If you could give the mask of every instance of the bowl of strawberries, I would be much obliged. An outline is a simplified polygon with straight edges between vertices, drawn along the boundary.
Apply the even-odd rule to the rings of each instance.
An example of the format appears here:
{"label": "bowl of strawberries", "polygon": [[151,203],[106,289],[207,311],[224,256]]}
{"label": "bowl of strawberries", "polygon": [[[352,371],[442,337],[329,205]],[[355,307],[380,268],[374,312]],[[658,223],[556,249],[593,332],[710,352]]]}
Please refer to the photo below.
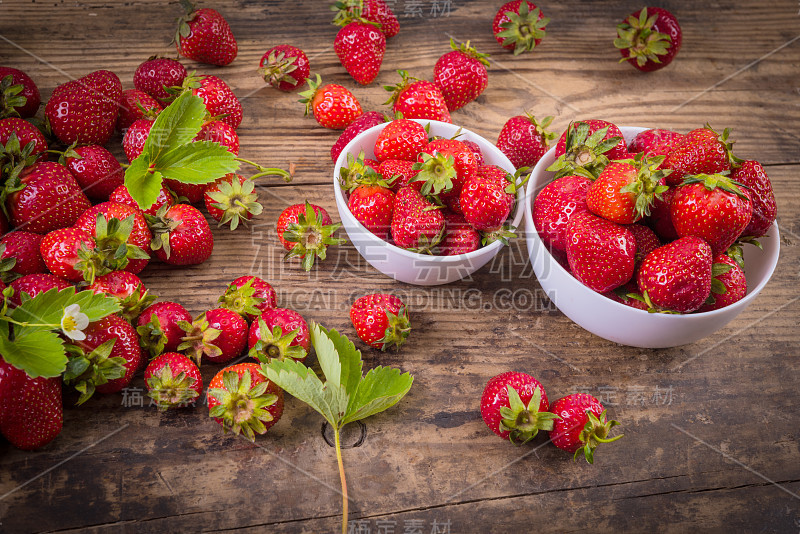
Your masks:
{"label": "bowl of strawberries", "polygon": [[452,282],[470,275],[491,260],[504,246],[522,221],[524,189],[520,175],[508,159],[491,143],[475,133],[451,124],[432,120],[397,119],[373,127],[359,134],[348,143],[337,158],[334,170],[334,189],[338,211],[350,241],[367,262],[384,274],[402,282],[418,285],[438,285]]}
{"label": "bowl of strawberries", "polygon": [[727,130],[720,134],[707,125],[684,134],[667,130],[616,126],[603,120],[572,122],[557,144],[542,157],[530,175],[525,202],[526,241],[533,268],[541,286],[560,311],[583,328],[609,341],[642,348],[664,348],[689,344],[711,335],[739,315],[767,284],[778,262],[780,241],[773,190],[763,167],[756,160],[743,160],[733,156]]}

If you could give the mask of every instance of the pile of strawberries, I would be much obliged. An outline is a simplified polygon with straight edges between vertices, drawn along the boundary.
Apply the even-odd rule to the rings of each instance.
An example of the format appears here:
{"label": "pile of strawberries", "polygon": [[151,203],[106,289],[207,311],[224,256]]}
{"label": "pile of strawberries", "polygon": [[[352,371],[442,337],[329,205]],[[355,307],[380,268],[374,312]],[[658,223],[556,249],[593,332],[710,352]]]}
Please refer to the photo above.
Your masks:
{"label": "pile of strawberries", "polygon": [[533,219],[537,232],[556,259],[587,287],[623,304],[654,312],[677,313],[703,312],[718,309],[740,300],[747,291],[741,247],[766,234],[778,213],[770,180],[760,162],[734,157],[728,129],[721,134],[706,126],[683,134],[661,128],[642,131],[627,146],[617,125],[599,120],[573,122],[557,142],[555,163],[547,169],[555,172],[555,179],[541,190],[533,202]]}

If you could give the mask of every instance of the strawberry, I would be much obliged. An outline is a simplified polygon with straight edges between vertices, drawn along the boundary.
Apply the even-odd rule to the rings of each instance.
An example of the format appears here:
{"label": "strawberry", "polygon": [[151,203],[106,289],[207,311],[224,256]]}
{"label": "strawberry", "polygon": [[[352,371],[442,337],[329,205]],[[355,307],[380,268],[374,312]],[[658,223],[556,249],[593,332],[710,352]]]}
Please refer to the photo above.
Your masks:
{"label": "strawberry", "polygon": [[568,452],[574,453],[574,458],[582,450],[588,463],[592,464],[594,451],[599,444],[612,442],[622,438],[621,434],[612,438],[608,437],[610,429],[620,424],[616,420],[607,421],[606,416],[606,411],[602,404],[594,397],[585,393],[576,393],[566,396],[554,402],[550,407],[551,411],[557,417],[549,434],[551,440],[555,446]]}
{"label": "strawberry", "polygon": [[339,155],[347,144],[360,133],[374,126],[381,124],[386,121],[384,115],[378,112],[372,111],[364,113],[349,124],[339,136],[331,149],[331,158],[335,163],[338,159]]}
{"label": "strawberry", "polygon": [[547,396],[540,382],[526,373],[509,371],[496,375],[487,382],[481,397],[480,408],[482,417],[487,426],[503,440],[509,440],[516,445],[524,444],[537,436],[539,430],[552,431],[556,417],[551,413]]}
{"label": "strawberry", "polygon": [[424,127],[417,122],[407,119],[395,119],[381,130],[375,142],[374,152],[376,159],[380,162],[387,160],[403,160],[416,161],[419,153],[423,151],[428,143],[428,135]]}
{"label": "strawberry", "polygon": [[448,210],[442,214],[444,216],[446,228],[444,237],[436,249],[438,254],[445,256],[456,255],[468,253],[478,249],[481,245],[481,235],[466,221],[462,215]]}
{"label": "strawberry", "polygon": [[98,70],[79,79],[70,81],[55,88],[45,107],[45,115],[55,136],[63,143],[67,145],[74,143],[103,145],[107,143],[114,131],[118,114],[122,88],[119,78],[112,72],[105,70]]}
{"label": "strawberry", "polygon": [[263,312],[277,307],[277,294],[274,288],[266,281],[256,276],[243,276],[236,279],[228,285],[225,291],[217,301],[221,307],[233,310],[251,322]]}
{"label": "strawberry", "polygon": [[672,187],[663,193],[661,199],[656,198],[651,208],[651,214],[646,218],[646,222],[660,238],[664,242],[672,241],[679,238],[673,224],[670,209],[670,205],[676,191],[676,187]]}
{"label": "strawberry", "polygon": [[441,194],[441,199],[447,203],[447,197],[458,197],[465,183],[476,176],[478,168],[474,152],[460,141],[452,139],[433,139],[418,156],[418,163],[413,169],[421,171],[414,177],[415,181],[425,181],[420,191],[424,194]]}
{"label": "strawberry", "polygon": [[243,434],[251,441],[255,441],[255,434],[264,434],[280,419],[284,408],[283,390],[265,377],[257,363],[241,363],[221,369],[211,380],[207,392],[209,415],[223,427],[225,433],[230,432],[236,435]]}
{"label": "strawberry", "polygon": [[484,166],[479,168],[476,177],[467,181],[464,185],[459,198],[459,203],[465,219],[477,230],[492,232],[501,228],[511,213],[516,199],[514,180],[505,170],[494,166]]}
{"label": "strawberry", "polygon": [[0,66],[0,117],[17,116],[24,119],[35,116],[41,103],[40,93],[34,81],[23,71],[10,67]]}
{"label": "strawberry", "polygon": [[451,37],[450,44],[452,50],[441,56],[434,65],[433,82],[441,91],[448,109],[451,112],[461,108],[478,97],[486,89],[488,82],[488,75],[487,68],[489,64],[486,54],[479,53],[475,48],[471,47],[469,41],[465,44],[457,45]]}
{"label": "strawberry", "polygon": [[149,119],[140,119],[133,122],[127,129],[123,138],[123,149],[129,162],[133,162],[142,152],[146,141],[152,127],[153,121]]}
{"label": "strawberry", "polygon": [[51,289],[61,290],[72,286],[71,283],[50,273],[33,273],[21,277],[10,283],[8,287],[12,288],[14,292],[13,296],[8,300],[11,307],[16,307],[21,303],[23,294],[27,294],[31,298],[32,298]]}
{"label": "strawberry", "polygon": [[230,173],[210,184],[205,185],[204,202],[209,215],[221,225],[229,224],[231,230],[235,230],[241,221],[243,225],[254,216],[261,214],[263,207],[258,201],[258,195],[255,191],[255,182],[251,179],[247,179],[238,174]]}
{"label": "strawberry", "polygon": [[[128,260],[122,268],[131,273],[136,274],[142,271],[148,263],[151,253],[151,242],[153,238],[143,212],[137,208],[124,204],[109,201],[94,206],[88,209],[79,217],[74,226],[84,231],[96,240],[99,248],[108,252],[109,256],[117,259],[123,250],[128,249],[125,256]],[[120,221],[119,227],[112,223],[113,219]],[[98,226],[98,218],[105,219]]]}
{"label": "strawberry", "polygon": [[121,307],[120,315],[133,325],[141,314],[143,310],[149,307],[155,300],[156,296],[150,295],[139,277],[132,273],[118,270],[97,277],[87,288],[97,294],[103,294],[117,299]]}
{"label": "strawberry", "polygon": [[605,121],[592,119],[578,122],[572,122],[558,140],[555,152],[557,161],[546,170],[557,171],[555,177],[571,174],[580,174],[592,179],[596,178],[609,161],[628,158],[628,152],[622,133],[616,125]]}
{"label": "strawberry", "polygon": [[498,10],[493,20],[493,33],[497,42],[505,49],[513,51],[515,56],[527,51],[531,51],[540,44],[546,33],[545,29],[550,19],[544,16],[539,8],[529,0],[513,0],[502,5]]}
{"label": "strawberry", "polygon": [[226,147],[233,155],[238,155],[239,151],[239,139],[238,135],[233,127],[227,123],[220,120],[212,120],[204,123],[194,141],[210,141],[218,143]]}
{"label": "strawberry", "polygon": [[1,236],[0,245],[3,249],[0,253],[0,260],[14,259],[14,264],[11,270],[3,273],[3,281],[8,282],[21,276],[37,273],[44,273],[47,269],[40,252],[40,244],[43,239],[42,235],[22,230],[16,230]]}
{"label": "strawberry", "polygon": [[314,82],[309,78],[308,83],[309,87],[307,91],[300,93],[301,98],[299,102],[305,104],[305,116],[312,112],[318,124],[330,129],[343,129],[363,114],[362,108],[356,97],[346,88],[337,84],[329,84],[321,85],[321,78],[318,73]]}
{"label": "strawberry", "polygon": [[647,157],[660,156],[666,156],[670,151],[684,140],[685,135],[674,131],[663,129],[649,129],[641,132],[634,137],[628,145],[628,151],[632,154],[637,154],[643,152]]}
{"label": "strawberry", "polygon": [[384,351],[393,345],[398,349],[406,340],[411,330],[409,314],[407,307],[397,296],[389,294],[368,294],[357,299],[350,308],[350,318],[359,338],[370,346]]}
{"label": "strawberry", "polygon": [[[650,307],[646,300],[641,294],[635,280],[633,280],[609,292],[603,293],[603,295],[612,300],[621,304],[640,310],[647,311]],[[637,252],[637,262],[641,261]]]}
{"label": "strawberry", "polygon": [[711,311],[728,306],[742,299],[747,294],[747,283],[744,271],[735,260],[725,254],[719,254],[714,258],[712,268],[711,293],[706,302],[696,311],[701,312]]}
{"label": "strawberry", "polygon": [[667,178],[667,184],[671,186],[680,184],[685,176],[699,174],[713,174],[730,170],[734,157],[731,152],[733,142],[727,141],[731,131],[726,128],[721,135],[706,125],[706,127],[695,129],[687,133],[684,139],[668,153],[661,167],[672,171]]}
{"label": "strawberry", "polygon": [[395,193],[403,186],[411,186],[419,191],[425,182],[414,180],[419,171],[414,169],[415,162],[408,160],[387,159],[381,162],[377,171],[390,186]]}
{"label": "strawberry", "polygon": [[656,170],[662,160],[661,156],[651,160],[638,154],[635,159],[621,160],[609,163],[600,173],[596,180],[589,186],[586,199],[589,210],[594,214],[620,224],[631,224],[650,214],[650,207],[656,198],[660,198],[668,188],[664,183],[664,171]]}
{"label": "strawberry", "polygon": [[277,89],[288,92],[296,90],[306,82],[310,75],[310,68],[309,61],[305,53],[299,48],[286,44],[282,44],[270,48],[262,57],[259,64],[259,71],[266,82]]}
{"label": "strawberry", "polygon": [[565,233],[567,258],[573,274],[579,281],[591,289],[600,293],[604,293],[624,284],[633,278],[636,248],[634,235],[627,228],[587,212],[575,213],[570,219]]}
{"label": "strawberry", "polygon": [[97,145],[87,145],[68,150],[65,156],[65,165],[71,172],[81,188],[92,200],[108,200],[111,193],[124,183],[124,170],[114,156],[104,147]]}
{"label": "strawberry", "polygon": [[158,100],[144,92],[137,89],[122,90],[118,115],[116,125],[117,130],[123,132],[135,121],[141,119],[147,119],[154,120],[163,107]]}
{"label": "strawberry", "polygon": [[134,73],[133,82],[136,89],[144,92],[164,103],[172,99],[173,95],[166,89],[181,86],[187,75],[185,67],[177,60],[170,58],[160,58],[154,56],[140,64]]}
{"label": "strawberry", "polygon": [[238,47],[236,40],[226,19],[215,9],[209,8],[195,9],[192,3],[188,0],[181,0],[181,6],[187,11],[179,20],[179,24],[174,40],[178,54],[192,60],[208,64],[222,66],[230,64],[237,57]]}
{"label": "strawberry", "polygon": [[183,351],[199,365],[203,356],[215,363],[225,363],[239,356],[245,348],[247,342],[248,324],[239,314],[231,310],[223,308],[215,308],[199,315],[193,322],[182,321],[178,324],[185,332],[181,343],[178,347],[178,351]]}
{"label": "strawberry", "polygon": [[[169,207],[175,204],[175,200],[170,192],[163,184],[154,203],[154,204],[142,212],[149,215],[155,216],[160,208],[165,205]],[[114,190],[108,198],[109,201],[128,205],[139,210],[140,208],[136,202],[130,195],[125,185],[121,185],[114,189]]]}
{"label": "strawberry", "polygon": [[553,252],[566,252],[566,231],[569,220],[575,214],[588,211],[586,200],[586,194],[593,181],[583,176],[569,175],[557,179],[546,185],[534,199],[532,217],[536,230],[546,247]]}
{"label": "strawberry", "polygon": [[342,190],[349,194],[353,192],[359,185],[379,185],[387,187],[390,185],[376,172],[380,165],[375,165],[368,159],[365,160],[363,150],[355,158],[351,152],[346,154],[347,159],[346,163],[341,166],[339,174],[339,183]]}
{"label": "strawberry", "polygon": [[550,141],[555,138],[555,134],[546,130],[553,120],[552,116],[545,117],[542,121],[538,121],[532,114],[513,116],[505,122],[499,134],[496,146],[511,162],[517,168],[534,166],[548,150]]}
{"label": "strawberry", "polygon": [[91,236],[82,230],[70,227],[54,230],[45,235],[40,244],[41,255],[49,271],[59,277],[73,282],[82,281],[84,277],[83,271],[87,266],[88,254],[95,248],[95,243]]}
{"label": "strawberry", "polygon": [[485,160],[482,153],[480,146],[476,142],[465,139],[461,141],[463,144],[473,151],[477,162],[479,166],[485,164]]}
{"label": "strawberry", "polygon": [[73,225],[81,214],[90,207],[90,203],[73,176],[66,167],[54,162],[40,162],[26,169],[23,177],[6,184],[7,191],[11,191],[6,201],[11,223],[18,229],[43,234],[53,230]]}
{"label": "strawberry", "polygon": [[634,236],[636,247],[636,253],[635,258],[637,267],[644,258],[651,252],[662,245],[661,241],[653,230],[642,224],[631,224],[626,227]]}
{"label": "strawberry", "polygon": [[31,378],[26,372],[16,368],[0,358],[0,433],[17,448],[24,450],[36,450],[50,443],[61,432],[63,420],[62,390],[60,377],[48,378],[41,377]]}
{"label": "strawberry", "polygon": [[392,104],[392,109],[395,116],[401,115],[406,119],[428,119],[451,123],[451,117],[443,95],[437,86],[429,81],[410,77],[406,71],[400,70],[401,82],[394,86],[384,86],[384,88],[392,94],[386,104]]}
{"label": "strawberry", "polygon": [[403,187],[396,193],[395,204],[391,226],[391,236],[396,246],[416,252],[427,252],[439,243],[444,235],[445,227],[444,219],[439,209],[412,187]]}
{"label": "strawberry", "polygon": [[279,216],[276,227],[279,240],[283,246],[288,252],[284,258],[297,257],[301,259],[304,270],[311,271],[316,257],[322,262],[325,258],[328,245],[339,245],[345,243],[344,239],[332,237],[342,223],[333,224],[331,219],[326,210],[320,206],[312,205],[307,201],[303,204],[295,204],[285,208]]}
{"label": "strawberry", "polygon": [[724,252],[737,240],[749,223],[753,209],[748,192],[722,174],[707,175],[701,174],[687,177],[681,186],[677,187],[670,205],[670,212],[675,230],[680,237],[695,236],[703,239],[710,245],[714,256]]}
{"label": "strawberry", "polygon": [[367,85],[373,81],[379,73],[386,47],[386,39],[384,35],[374,24],[360,20],[353,20],[339,30],[334,41],[334,50],[341,63],[356,82],[362,85]]}
{"label": "strawberry", "polygon": [[376,24],[387,39],[394,36],[399,32],[400,26],[397,18],[385,0],[339,0],[331,8],[336,14],[333,23],[339,25],[343,25],[353,18],[361,17],[365,20]]}
{"label": "strawberry", "polygon": [[193,94],[200,97],[203,101],[209,116],[226,123],[235,129],[239,127],[243,117],[241,103],[225,81],[215,76],[208,75],[188,76],[184,81],[184,86],[190,88]]}
{"label": "strawberry", "polygon": [[198,204],[203,204],[204,202],[205,191],[208,184],[185,183],[170,179],[166,179],[164,182],[168,188],[178,199],[181,203]]}
{"label": "strawberry", "polygon": [[619,49],[622,56],[621,62],[626,61],[639,70],[646,72],[658,70],[665,67],[672,62],[680,49],[682,41],[682,32],[677,20],[671,12],[665,9],[656,7],[645,7],[629,16],[616,27],[618,36],[614,41],[614,46]]}
{"label": "strawberry", "polygon": [[683,313],[688,313],[696,310],[704,304],[711,291],[712,269],[713,257],[711,247],[699,237],[682,237],[653,251],[646,256],[637,272],[637,283],[640,290],[654,305],[662,309]]}
{"label": "strawberry", "polygon": [[163,353],[176,351],[182,340],[184,332],[180,326],[180,322],[191,322],[192,318],[188,311],[178,303],[167,301],[161,301],[153,304],[144,310],[139,316],[136,323],[141,347],[148,352],[151,358]]}
{"label": "strawberry", "polygon": [[[30,157],[38,156],[41,161],[45,161],[47,157],[48,143],[41,131],[28,121],[16,117],[0,118],[0,168],[7,162],[22,163],[26,155]],[[23,154],[23,149],[32,142],[34,144]],[[10,144],[13,135],[16,140]]]}
{"label": "strawberry", "polygon": [[145,216],[153,233],[152,250],[160,260],[170,265],[194,265],[201,264],[209,258],[213,250],[214,241],[210,226],[200,211],[191,205],[183,204],[177,204],[166,208],[162,207],[157,216]]}
{"label": "strawberry", "polygon": [[377,185],[359,185],[351,194],[348,201],[348,208],[357,220],[369,231],[384,240],[388,240],[389,236],[394,205],[395,195],[390,189]]}
{"label": "strawberry", "polygon": [[175,407],[183,407],[194,404],[195,400],[201,395],[203,390],[202,377],[196,364],[183,354],[175,352],[167,352],[152,360],[145,369],[144,378],[149,397],[153,399],[160,410],[165,410]]}
{"label": "strawberry", "polygon": [[731,180],[746,186],[753,205],[752,215],[748,224],[742,232],[743,236],[761,237],[765,234],[775,220],[777,213],[777,208],[774,194],[770,180],[763,166],[755,160],[747,160],[742,162],[733,171],[730,176]]}
{"label": "strawberry", "polygon": [[275,358],[282,360],[288,358],[296,360],[303,360],[311,350],[309,325],[306,320],[298,313],[292,310],[281,308],[274,308],[263,311],[253,322],[249,329],[248,340],[249,355],[263,363]]}

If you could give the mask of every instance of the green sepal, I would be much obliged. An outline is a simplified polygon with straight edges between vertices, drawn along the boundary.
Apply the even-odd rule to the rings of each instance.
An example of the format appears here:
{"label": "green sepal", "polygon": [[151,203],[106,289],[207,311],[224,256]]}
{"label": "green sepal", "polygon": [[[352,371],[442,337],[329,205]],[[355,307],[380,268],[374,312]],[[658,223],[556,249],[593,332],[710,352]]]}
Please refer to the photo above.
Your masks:
{"label": "green sepal", "polygon": [[509,384],[507,388],[509,403],[509,407],[500,407],[502,419],[499,426],[500,430],[510,432],[509,439],[515,445],[521,445],[535,438],[539,430],[552,431],[554,419],[560,419],[559,415],[549,412],[539,412],[542,393],[540,388],[536,387],[532,397],[527,406],[522,401],[517,390]]}
{"label": "green sepal", "polygon": [[304,115],[309,115],[312,111],[313,100],[316,93],[322,85],[322,80],[320,75],[317,72],[313,81],[310,76],[306,83],[308,84],[309,88],[305,91],[298,93],[299,98],[298,102],[305,105],[305,111]]}
{"label": "green sepal", "polygon": [[87,401],[94,394],[96,387],[115,379],[122,378],[126,372],[126,360],[122,357],[109,357],[116,342],[116,337],[106,341],[87,354],[79,345],[68,344],[66,348],[69,360],[62,378],[66,384],[71,385],[81,394],[76,404],[80,405]]}
{"label": "green sepal", "polygon": [[729,193],[734,194],[740,198],[750,200],[741,188],[746,186],[729,178],[726,173],[716,173],[711,175],[703,174],[690,175],[685,177],[681,185],[686,185],[700,183],[710,192],[718,188]]}
{"label": "green sepal", "polygon": [[250,372],[245,372],[241,378],[234,371],[224,371],[223,376],[223,388],[210,388],[206,394],[220,403],[209,410],[210,417],[221,419],[224,433],[231,432],[236,435],[242,434],[251,441],[255,441],[255,434],[264,434],[267,430],[265,425],[274,419],[267,409],[278,401],[278,395],[266,392],[269,383],[265,381],[253,386]]}
{"label": "green sepal", "polygon": [[523,0],[520,4],[517,13],[513,11],[506,11],[505,14],[509,20],[499,25],[504,29],[496,35],[503,39],[502,46],[514,46],[513,54],[518,55],[522,53],[534,50],[536,44],[536,40],[540,40],[544,38],[546,34],[545,27],[551,21],[547,16],[539,19],[540,11],[538,7],[530,11],[527,1]]}
{"label": "green sepal", "polygon": [[326,258],[326,253],[328,245],[341,245],[347,241],[342,238],[336,238],[332,235],[341,227],[341,223],[323,225],[323,215],[315,212],[311,204],[306,200],[305,205],[305,213],[298,214],[298,222],[289,224],[283,234],[283,238],[288,242],[296,244],[284,255],[284,261],[294,257],[299,257],[304,270],[310,271],[316,258],[323,262]]}
{"label": "green sepal", "polygon": [[422,195],[438,195],[444,192],[449,192],[454,188],[453,179],[457,177],[454,156],[439,152],[433,155],[426,153],[421,153],[422,161],[414,164],[412,169],[419,171],[412,179],[411,182],[424,182],[420,191]]}
{"label": "green sepal", "polygon": [[380,350],[385,352],[390,346],[394,346],[398,350],[405,342],[411,331],[411,327],[409,315],[407,307],[404,305],[399,309],[397,315],[388,310],[384,310],[388,321],[388,326],[382,339],[377,341],[383,345]]}
{"label": "green sepal", "polygon": [[167,336],[161,326],[158,316],[154,313],[147,323],[140,325],[136,328],[141,348],[149,353],[150,359],[153,359],[163,353],[167,340]]}
{"label": "green sepal", "polygon": [[511,239],[517,238],[516,228],[513,225],[507,224],[496,230],[480,232],[482,245],[486,246],[496,241],[500,241],[503,245],[508,246]]}
{"label": "green sepal", "polygon": [[297,329],[284,334],[281,326],[276,325],[270,330],[263,319],[258,317],[259,339],[249,351],[249,356],[256,359],[261,362],[265,363],[273,359],[283,360],[288,358],[295,360],[303,360],[307,355],[306,351],[302,346],[292,344],[298,333]]}
{"label": "green sepal", "polygon": [[258,315],[262,312],[257,306],[263,303],[267,299],[255,296],[256,289],[252,287],[255,279],[251,278],[240,288],[233,284],[229,284],[224,293],[217,300],[221,307],[231,310],[246,318],[250,315]]}
{"label": "green sepal", "polygon": [[595,180],[610,161],[605,154],[620,142],[621,137],[616,136],[603,140],[608,131],[608,126],[589,134],[589,124],[585,122],[571,122],[568,128],[565,143],[565,154],[560,155],[557,160],[545,170],[550,171],[556,171],[554,179],[569,175],[580,175]]}
{"label": "green sepal", "polygon": [[579,452],[583,451],[585,459],[589,464],[593,464],[593,459],[594,451],[599,444],[613,442],[624,436],[622,434],[609,438],[608,434],[613,427],[620,424],[617,420],[606,421],[606,409],[602,412],[599,419],[588,409],[586,413],[588,421],[579,435],[579,439],[583,445],[575,451],[574,459],[576,459]]}
{"label": "green sepal", "polygon": [[656,63],[661,63],[661,56],[665,56],[672,43],[671,36],[652,30],[658,17],[657,13],[649,17],[645,6],[640,12],[638,17],[631,15],[624,21],[617,26],[617,37],[614,41],[615,48],[628,50],[628,57],[623,57],[620,62],[635,60],[640,67],[645,65],[649,61]]}
{"label": "green sepal", "polygon": [[360,185],[377,185],[388,188],[394,183],[394,179],[387,181],[373,168],[364,162],[365,155],[362,149],[355,158],[351,153],[347,153],[347,165],[340,168],[339,182],[342,189],[351,193]]}
{"label": "green sepal", "polygon": [[465,43],[457,44],[453,38],[450,38],[450,46],[452,50],[459,52],[477,60],[486,67],[491,66],[488,58],[490,54],[478,52],[474,47],[470,46],[470,42],[469,40]]}
{"label": "green sepal", "polygon": [[152,376],[146,380],[148,392],[148,396],[154,400],[159,410],[164,411],[172,407],[185,407],[192,403],[200,394],[192,387],[196,384],[196,379],[188,376],[184,371],[174,375],[168,364],[161,369],[159,373]]}
{"label": "green sepal", "polygon": [[20,117],[19,113],[16,108],[24,107],[27,103],[27,97],[21,94],[24,89],[23,84],[13,84],[13,75],[9,74],[0,80],[0,119],[11,117]]}
{"label": "green sepal", "polygon": [[255,184],[253,180],[247,179],[242,183],[237,177],[229,181],[224,180],[219,182],[217,191],[206,193],[213,201],[212,206],[223,211],[222,216],[219,221],[218,226],[228,225],[233,232],[240,224],[245,225],[250,218],[261,214],[264,208],[258,201],[258,195],[255,191]]}
{"label": "green sepal", "polygon": [[222,354],[222,350],[212,342],[221,335],[222,331],[218,329],[211,328],[205,313],[201,313],[193,322],[183,321],[179,321],[178,326],[186,333],[176,350],[180,351],[185,351],[186,356],[194,360],[197,365],[200,366],[203,355],[213,358],[218,357]]}

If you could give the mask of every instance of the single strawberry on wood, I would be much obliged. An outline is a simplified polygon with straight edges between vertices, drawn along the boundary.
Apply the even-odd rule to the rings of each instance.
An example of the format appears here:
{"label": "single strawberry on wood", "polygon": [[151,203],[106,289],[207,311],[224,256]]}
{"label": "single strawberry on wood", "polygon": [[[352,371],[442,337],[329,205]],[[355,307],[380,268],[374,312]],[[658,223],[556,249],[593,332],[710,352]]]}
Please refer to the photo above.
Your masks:
{"label": "single strawberry on wood", "polygon": [[294,46],[286,44],[282,44],[273,47],[266,51],[259,62],[259,71],[265,81],[273,87],[286,92],[293,91],[305,84],[310,75],[310,65],[306,54],[300,49]]}
{"label": "single strawberry on wood", "polygon": [[384,35],[375,24],[361,20],[353,20],[339,30],[334,41],[334,50],[341,63],[356,82],[362,85],[369,85],[378,75],[386,49],[386,39]]}
{"label": "single strawberry on wood", "polygon": [[487,382],[481,397],[480,408],[482,417],[487,426],[503,440],[508,440],[515,445],[523,444],[534,438],[540,430],[551,431],[556,417],[551,412],[547,396],[542,384],[532,376],[521,372],[508,371],[494,376]]}
{"label": "single strawberry on wood", "polygon": [[411,326],[408,309],[399,297],[389,294],[370,294],[358,298],[352,305],[350,311],[350,317],[359,338],[372,347],[384,351],[393,345],[397,350],[406,340],[411,330]]}
{"label": "single strawberry on wood", "polygon": [[321,76],[317,74],[315,80],[308,79],[309,90],[300,93],[301,98],[299,102],[305,104],[305,114],[313,113],[315,120],[324,127],[332,129],[343,129],[363,114],[362,108],[357,98],[346,88],[337,84],[322,84]]}
{"label": "single strawberry on wood", "polygon": [[609,437],[610,430],[620,423],[614,420],[607,420],[606,410],[598,400],[589,394],[581,393],[575,393],[564,397],[551,404],[550,409],[557,418],[549,435],[552,442],[555,446],[567,452],[574,453],[574,459],[581,450],[588,463],[593,464],[594,452],[598,445],[615,441],[621,438],[622,434],[613,437]]}
{"label": "single strawberry on wood", "polygon": [[614,46],[619,49],[622,56],[621,62],[626,61],[639,70],[646,72],[658,70],[670,64],[681,48],[682,40],[682,31],[676,18],[670,11],[657,7],[646,7],[633,13],[617,26],[617,37],[614,41]]}
{"label": "single strawberry on wood", "polygon": [[440,90],[445,100],[448,110],[452,112],[461,108],[481,95],[488,85],[488,75],[487,68],[489,64],[486,54],[479,53],[468,41],[464,44],[457,45],[451,37],[450,44],[452,50],[441,56],[434,65],[433,81]]}
{"label": "single strawberry on wood", "polygon": [[236,40],[226,19],[217,10],[210,8],[195,9],[192,3],[187,0],[181,0],[181,5],[187,13],[179,19],[179,25],[174,40],[178,54],[190,59],[203,63],[221,66],[228,65],[237,57],[238,47]]}
{"label": "single strawberry on wood", "polygon": [[540,9],[533,3],[527,0],[513,0],[502,5],[497,11],[493,20],[493,33],[497,42],[505,49],[513,51],[514,55],[518,55],[524,52],[533,51],[541,42],[546,34],[545,28],[551,19],[544,16]]}
{"label": "single strawberry on wood", "polygon": [[333,237],[342,223],[334,224],[324,208],[311,204],[307,201],[303,204],[297,204],[287,207],[279,216],[276,227],[278,237],[284,248],[288,251],[284,259],[295,257],[300,258],[304,270],[310,271],[317,257],[321,262],[325,260],[328,246],[344,244],[345,239]]}

